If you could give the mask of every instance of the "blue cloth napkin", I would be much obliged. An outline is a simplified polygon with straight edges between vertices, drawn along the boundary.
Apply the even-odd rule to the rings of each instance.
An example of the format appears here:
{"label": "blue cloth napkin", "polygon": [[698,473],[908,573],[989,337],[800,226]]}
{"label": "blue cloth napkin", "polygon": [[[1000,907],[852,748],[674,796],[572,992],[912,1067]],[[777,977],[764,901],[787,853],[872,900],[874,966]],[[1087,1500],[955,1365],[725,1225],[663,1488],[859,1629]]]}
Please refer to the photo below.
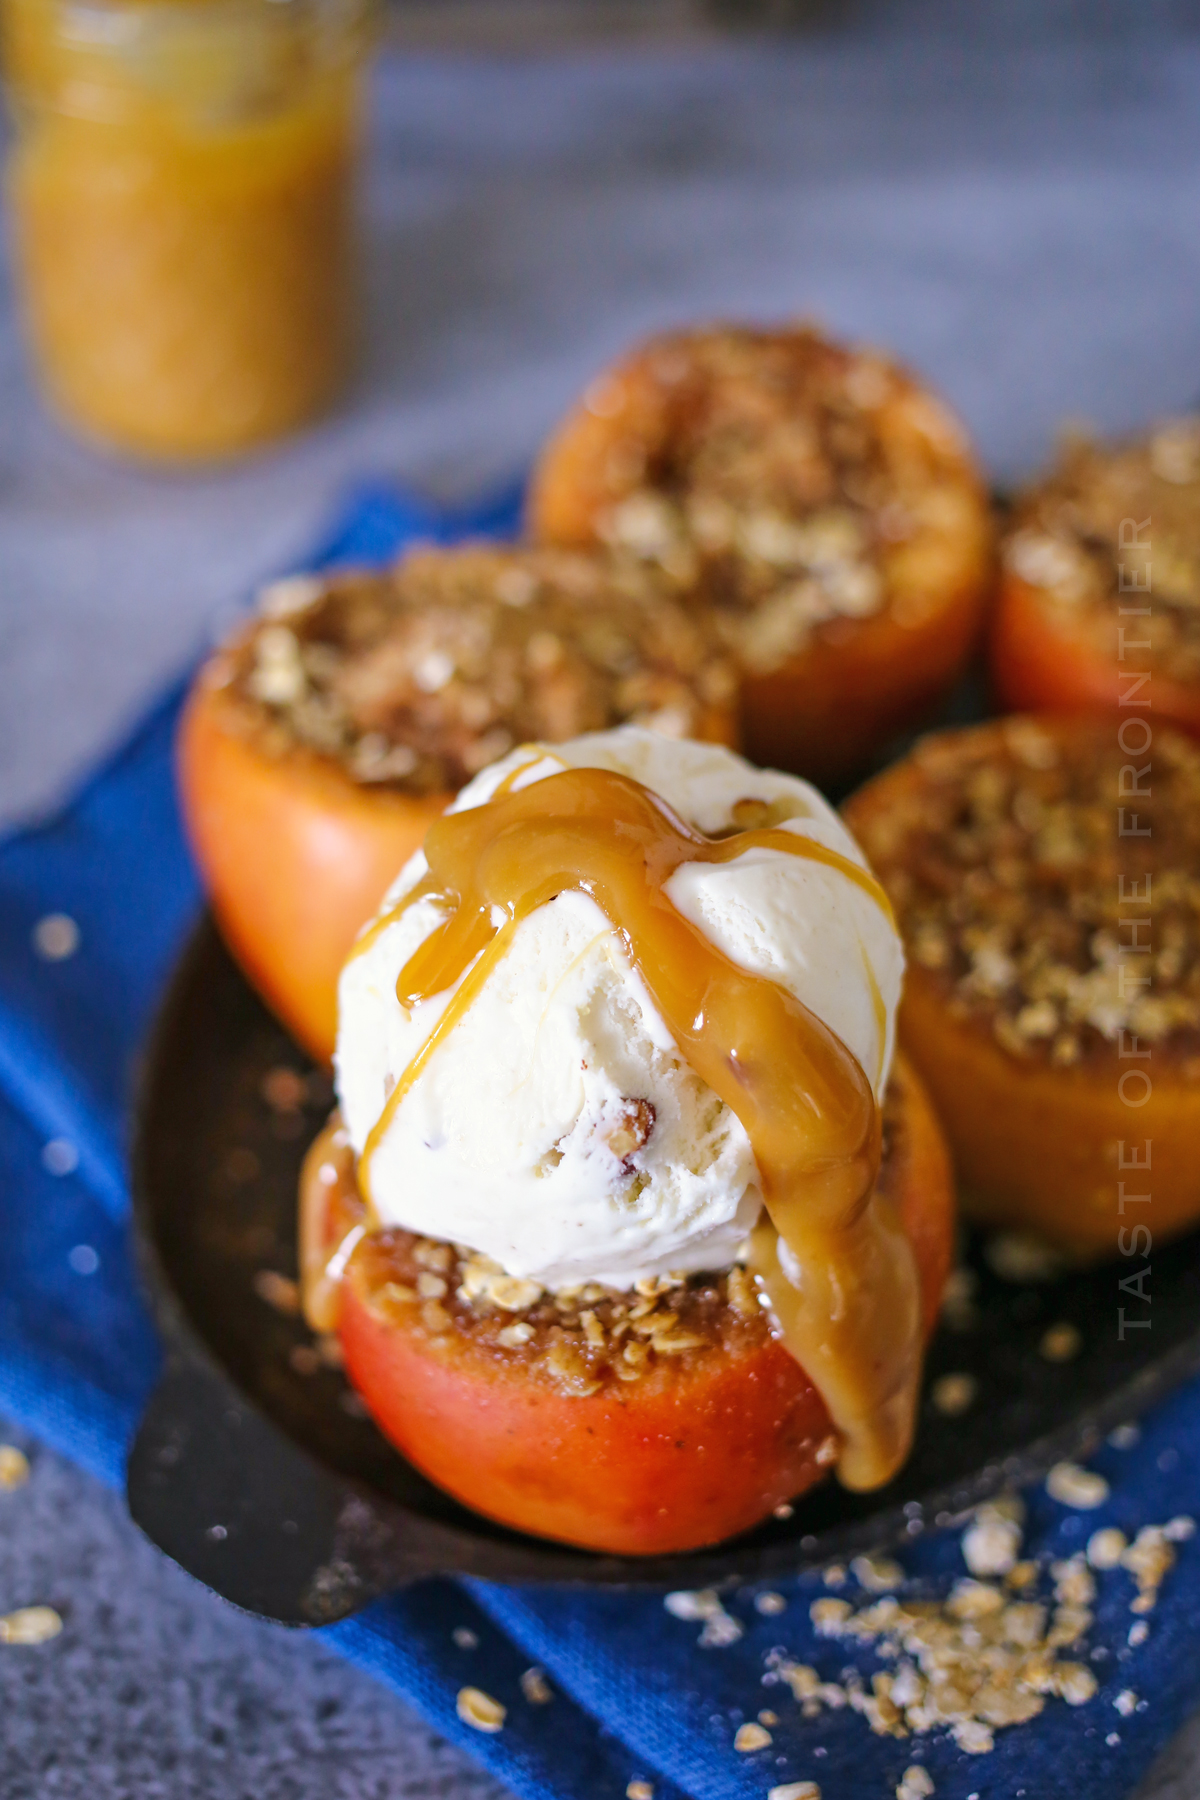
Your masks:
{"label": "blue cloth napkin", "polygon": [[[620,1800],[630,1782],[649,1783],[660,1800],[765,1800],[770,1788],[813,1780],[826,1800],[889,1800],[910,1763],[923,1762],[943,1800],[1113,1799],[1128,1792],[1200,1696],[1200,1542],[1183,1544],[1141,1645],[1129,1646],[1131,1578],[1120,1570],[1103,1575],[1087,1652],[1100,1688],[1083,1707],[1052,1700],[1034,1723],[1000,1732],[990,1754],[968,1755],[943,1734],[900,1741],[878,1736],[849,1708],[809,1719],[771,1670],[779,1655],[813,1665],[831,1682],[852,1662],[867,1676],[882,1666],[870,1652],[816,1636],[808,1607],[825,1590],[816,1576],[779,1583],[764,1612],[751,1591],[722,1596],[730,1626],[717,1635],[665,1609],[662,1596],[428,1580],[323,1633],[341,1652],[407,1697],[439,1729],[530,1800]],[[0,842],[0,1409],[109,1483],[121,1482],[126,1449],[157,1368],[158,1348],[131,1270],[127,1229],[126,1134],[131,1081],[157,998],[201,901],[174,802],[171,743],[180,694],[169,695],[58,817]],[[1181,1391],[1144,1422],[1137,1444],[1105,1447],[1094,1463],[1112,1484],[1108,1502],[1094,1512],[1069,1511],[1040,1491],[1030,1497],[1029,1554],[1068,1557],[1103,1523],[1135,1530],[1200,1508],[1200,1383]],[[310,564],[383,561],[408,541],[511,532],[518,516],[515,492],[458,515],[385,490],[362,491]],[[943,1592],[965,1572],[957,1534],[925,1535],[903,1557],[921,1592]],[[484,1737],[458,1719],[455,1698],[462,1685],[480,1686],[508,1708],[503,1730]],[[770,1745],[744,1755],[732,1747],[737,1727],[766,1708],[778,1715]],[[555,1698],[541,1705],[522,1690],[521,1675],[536,1663],[547,1673]]]}

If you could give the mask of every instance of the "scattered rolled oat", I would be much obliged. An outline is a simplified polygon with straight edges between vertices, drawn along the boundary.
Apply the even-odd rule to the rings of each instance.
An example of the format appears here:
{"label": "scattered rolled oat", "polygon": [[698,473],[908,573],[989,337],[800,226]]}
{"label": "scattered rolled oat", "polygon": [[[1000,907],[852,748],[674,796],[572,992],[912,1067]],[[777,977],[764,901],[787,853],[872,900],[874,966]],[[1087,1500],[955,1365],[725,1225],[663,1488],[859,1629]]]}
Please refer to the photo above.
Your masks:
{"label": "scattered rolled oat", "polygon": [[1047,1329],[1040,1342],[1039,1351],[1044,1360],[1055,1363],[1061,1363],[1074,1359],[1079,1353],[1082,1346],[1082,1336],[1077,1327],[1067,1322],[1060,1322]]}
{"label": "scattered rolled oat", "polygon": [[921,1765],[911,1765],[905,1772],[901,1782],[896,1789],[896,1800],[927,1800],[935,1791],[934,1783],[927,1770]]}
{"label": "scattered rolled oat", "polygon": [[664,1597],[664,1606],[676,1618],[687,1621],[703,1621],[704,1627],[698,1641],[700,1647],[711,1648],[729,1647],[743,1636],[743,1628],[740,1622],[726,1611],[717,1592],[710,1590],[681,1590],[670,1593]]}
{"label": "scattered rolled oat", "polygon": [[654,1787],[649,1781],[634,1779],[629,1782],[626,1789],[626,1800],[654,1800]]}
{"label": "scattered rolled oat", "polygon": [[734,1749],[741,1753],[752,1753],[770,1746],[773,1741],[770,1731],[757,1722],[746,1722],[739,1727],[734,1737]]}
{"label": "scattered rolled oat", "polygon": [[452,1631],[452,1639],[456,1647],[465,1650],[472,1650],[478,1647],[479,1640],[477,1634],[472,1630],[464,1626],[459,1626]]}
{"label": "scattered rolled oat", "polygon": [[534,1665],[523,1672],[520,1678],[520,1683],[523,1695],[528,1702],[535,1705],[549,1704],[553,1699],[553,1691],[542,1669]]}
{"label": "scattered rolled oat", "polygon": [[296,1281],[275,1270],[263,1269],[256,1272],[253,1281],[254,1291],[265,1303],[286,1316],[298,1316],[301,1307],[299,1287]]}
{"label": "scattered rolled oat", "polygon": [[816,1782],[807,1780],[781,1784],[771,1788],[768,1792],[767,1800],[821,1800],[821,1790]]}
{"label": "scattered rolled oat", "polygon": [[853,1609],[848,1601],[834,1598],[823,1598],[813,1602],[810,1608],[810,1618],[819,1634],[837,1636],[851,1616]]}
{"label": "scattered rolled oat", "polygon": [[1098,1570],[1109,1570],[1119,1566],[1128,1541],[1124,1532],[1114,1527],[1099,1529],[1089,1538],[1086,1549],[1087,1558],[1092,1567]]}
{"label": "scattered rolled oat", "polygon": [[267,1071],[261,1083],[260,1090],[263,1099],[273,1111],[289,1113],[295,1112],[302,1108],[308,1097],[308,1084],[304,1076],[286,1065],[278,1065]]}
{"label": "scattered rolled oat", "polygon": [[24,1452],[14,1445],[0,1444],[0,1491],[13,1491],[25,1484],[30,1475],[30,1464]]}
{"label": "scattered rolled oat", "polygon": [[969,1569],[976,1576],[1007,1575],[1016,1566],[1022,1542],[1021,1527],[1015,1520],[1005,1516],[993,1506],[984,1505],[977,1510],[975,1520],[963,1536],[962,1553]]}
{"label": "scattered rolled oat", "polygon": [[1171,1543],[1178,1543],[1188,1541],[1196,1534],[1196,1522],[1190,1515],[1178,1515],[1171,1520],[1162,1528],[1164,1537]]}
{"label": "scattered rolled oat", "polygon": [[[1013,1598],[1011,1565],[1004,1582],[974,1577],[960,1579],[943,1601],[910,1599],[887,1593],[856,1611],[846,1601],[825,1597],[813,1601],[809,1614],[819,1636],[872,1645],[890,1667],[871,1675],[869,1687],[855,1671],[845,1671],[841,1683],[823,1683],[815,1668],[786,1661],[781,1652],[770,1652],[764,1682],[785,1682],[810,1719],[824,1706],[848,1706],[862,1715],[875,1733],[900,1738],[948,1727],[962,1750],[983,1755],[993,1748],[995,1730],[1036,1718],[1052,1695],[1075,1707],[1086,1704],[1097,1692],[1096,1677],[1084,1662],[1059,1660],[1059,1653],[1078,1644],[1092,1623],[1096,1584],[1083,1552],[1053,1564],[1054,1606],[1034,1598]],[[1006,1494],[978,1509],[966,1537],[983,1526],[1006,1538],[999,1561],[1008,1564],[1025,1510],[1019,1495]],[[1171,1552],[1160,1528],[1150,1528],[1141,1535],[1135,1572],[1140,1582],[1160,1581]],[[1040,1570],[1033,1562],[1021,1570],[1019,1585],[1025,1593],[1035,1586]],[[924,1800],[924,1789],[910,1789],[900,1800]]]}
{"label": "scattered rolled oat", "polygon": [[1057,1278],[1065,1266],[1061,1254],[1052,1246],[1030,1234],[1005,1231],[989,1238],[984,1253],[993,1272],[1003,1280],[1016,1284],[1048,1282]]}
{"label": "scattered rolled oat", "polygon": [[705,1620],[723,1608],[715,1589],[704,1590],[680,1590],[669,1592],[664,1598],[664,1607],[675,1618],[687,1621]]}
{"label": "scattered rolled oat", "polygon": [[754,1604],[756,1611],[765,1616],[773,1616],[782,1613],[786,1608],[787,1601],[780,1593],[768,1591],[755,1595]]}
{"label": "scattered rolled oat", "polygon": [[758,1721],[761,1725],[773,1728],[778,1726],[779,1722],[778,1715],[769,1709],[761,1709],[757,1715]]}
{"label": "scattered rolled oat", "polygon": [[503,1728],[506,1717],[506,1708],[499,1702],[481,1690],[468,1686],[459,1690],[456,1701],[456,1709],[459,1719],[474,1729],[487,1734],[497,1733]]}
{"label": "scattered rolled oat", "polygon": [[952,1727],[952,1735],[960,1749],[970,1754],[986,1754],[994,1749],[994,1738],[992,1730],[986,1723],[972,1719],[955,1721]]}
{"label": "scattered rolled oat", "polygon": [[43,1605],[35,1605],[15,1610],[0,1618],[0,1644],[31,1646],[39,1645],[56,1637],[64,1627],[61,1617],[53,1608]]}
{"label": "scattered rolled oat", "polygon": [[1102,1475],[1084,1469],[1071,1461],[1062,1461],[1053,1466],[1046,1479],[1045,1488],[1052,1498],[1069,1507],[1079,1510],[1092,1510],[1103,1504],[1109,1495],[1109,1484]]}
{"label": "scattered rolled oat", "polygon": [[1140,1429],[1135,1423],[1124,1423],[1114,1428],[1109,1434],[1107,1441],[1112,1447],[1122,1450],[1128,1450],[1132,1448],[1139,1442],[1141,1434]]}
{"label": "scattered rolled oat", "polygon": [[1096,1676],[1083,1664],[1059,1664],[1057,1692],[1071,1706],[1083,1705],[1093,1698],[1097,1690]]}
{"label": "scattered rolled oat", "polygon": [[74,955],[78,949],[81,939],[79,927],[74,919],[65,913],[51,913],[42,917],[33,928],[33,942],[36,953],[44,960],[54,962],[65,960]]}
{"label": "scattered rolled oat", "polygon": [[1157,1602],[1158,1591],[1163,1579],[1175,1562],[1175,1552],[1164,1528],[1159,1526],[1149,1525],[1141,1529],[1132,1543],[1127,1546],[1121,1557],[1121,1566],[1134,1576],[1138,1589],[1137,1597],[1132,1601],[1130,1610],[1136,1613],[1144,1613],[1153,1610]]}
{"label": "scattered rolled oat", "polygon": [[1118,1693],[1113,1702],[1115,1708],[1121,1716],[1126,1717],[1130,1716],[1136,1711],[1138,1704],[1138,1696],[1133,1690],[1127,1689]]}
{"label": "scattered rolled oat", "polygon": [[937,1379],[931,1390],[931,1400],[936,1410],[948,1417],[957,1417],[969,1410],[977,1397],[978,1387],[976,1379],[968,1373],[949,1373]]}
{"label": "scattered rolled oat", "polygon": [[859,1585],[868,1592],[885,1593],[901,1586],[905,1578],[904,1570],[900,1564],[889,1558],[860,1555],[851,1561],[851,1571]]}
{"label": "scattered rolled oat", "polygon": [[1145,1620],[1137,1620],[1130,1629],[1127,1636],[1127,1642],[1130,1648],[1138,1648],[1148,1640],[1150,1627]]}

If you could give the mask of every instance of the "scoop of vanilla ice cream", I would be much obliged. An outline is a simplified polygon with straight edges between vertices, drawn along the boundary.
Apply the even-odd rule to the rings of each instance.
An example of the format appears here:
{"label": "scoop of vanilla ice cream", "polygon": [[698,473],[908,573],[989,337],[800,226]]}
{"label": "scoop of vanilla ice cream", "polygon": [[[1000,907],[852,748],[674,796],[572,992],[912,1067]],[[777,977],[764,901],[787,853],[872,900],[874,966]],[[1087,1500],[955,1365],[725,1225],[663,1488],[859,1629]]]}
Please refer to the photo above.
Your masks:
{"label": "scoop of vanilla ice cream", "polygon": [[[565,891],[524,919],[477,997],[418,1076],[371,1154],[371,1193],[381,1222],[471,1247],[493,1258],[508,1273],[554,1288],[592,1280],[622,1288],[652,1274],[727,1267],[735,1258],[762,1205],[754,1153],[739,1119],[684,1061],[609,921],[589,895]],[[859,885],[829,865],[755,848],[723,865],[682,864],[665,887],[669,900],[734,962],[789,989],[851,1049],[881,1097],[890,1064],[903,967],[901,943],[891,920]],[[548,748],[528,745],[481,773],[460,793],[452,811],[484,805],[508,775],[517,789],[568,767],[599,767],[628,775],[660,795],[681,817],[708,835],[726,829],[738,800],[782,801],[793,815],[784,824],[865,867],[863,855],[835,813],[810,784],[777,772],[758,770],[731,751],[626,726]],[[404,1010],[395,996],[399,971],[445,915],[432,899],[422,899],[385,928],[345,966],[340,983],[336,1078],[345,1124],[359,1154],[395,1085],[441,1016],[451,990]],[[399,875],[380,911],[385,914],[428,870],[419,852]]]}

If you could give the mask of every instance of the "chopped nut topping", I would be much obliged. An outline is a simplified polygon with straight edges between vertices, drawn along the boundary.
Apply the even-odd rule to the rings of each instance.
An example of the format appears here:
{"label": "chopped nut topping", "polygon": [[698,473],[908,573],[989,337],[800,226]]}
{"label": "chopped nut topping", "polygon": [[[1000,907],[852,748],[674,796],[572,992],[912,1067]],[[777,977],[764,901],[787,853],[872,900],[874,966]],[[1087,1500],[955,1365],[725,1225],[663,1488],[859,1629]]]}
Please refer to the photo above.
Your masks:
{"label": "chopped nut topping", "polygon": [[681,604],[661,577],[639,561],[604,554],[476,545],[411,551],[391,570],[307,578],[283,617],[273,607],[226,652],[230,688],[247,733],[274,755],[296,744],[337,760],[363,784],[396,786],[415,794],[452,791],[521,741],[563,739],[630,721],[676,736],[708,736],[714,710],[723,716],[733,703],[736,682],[714,619],[700,598]]}
{"label": "chopped nut topping", "polygon": [[648,1142],[653,1132],[656,1119],[656,1109],[651,1101],[640,1098],[625,1098],[622,1102],[620,1115],[607,1131],[606,1143],[613,1155],[624,1162]]}
{"label": "chopped nut topping", "polygon": [[1048,603],[1071,613],[1073,631],[1087,634],[1100,653],[1116,661],[1121,608],[1144,606],[1150,610],[1137,618],[1137,632],[1126,632],[1124,663],[1131,669],[1160,671],[1184,682],[1200,680],[1200,417],[1161,424],[1151,435],[1108,446],[1075,434],[1063,447],[1055,469],[1020,497],[1004,551],[1005,565],[1025,583],[1042,591]]}
{"label": "chopped nut topping", "polygon": [[[1012,1056],[1066,1067],[1154,1046],[1186,1063],[1200,1055],[1200,748],[1165,726],[1154,728],[1153,783],[1129,799],[1130,770],[1146,762],[1122,751],[1111,723],[1007,720],[927,739],[915,752],[921,779],[886,808],[849,815],[896,909],[901,931],[921,974],[961,1013],[984,1027]],[[1119,830],[1136,811],[1138,837]]]}

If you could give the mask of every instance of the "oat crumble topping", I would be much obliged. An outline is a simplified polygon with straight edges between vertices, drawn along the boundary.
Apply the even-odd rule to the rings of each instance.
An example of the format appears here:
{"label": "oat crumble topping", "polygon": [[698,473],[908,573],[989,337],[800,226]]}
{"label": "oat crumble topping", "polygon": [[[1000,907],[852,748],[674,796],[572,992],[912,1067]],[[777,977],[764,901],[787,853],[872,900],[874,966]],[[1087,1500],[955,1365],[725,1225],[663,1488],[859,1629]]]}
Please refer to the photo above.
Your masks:
{"label": "oat crumble topping", "polygon": [[270,753],[283,755],[293,743],[339,760],[359,782],[420,794],[454,791],[520,741],[564,739],[631,721],[676,737],[702,736],[707,713],[732,706],[736,681],[703,605],[683,607],[653,571],[630,560],[577,552],[479,545],[412,551],[389,570],[305,578],[290,607],[270,588],[262,616],[229,653],[229,683],[248,732]]}
{"label": "oat crumble topping", "polygon": [[[886,811],[856,819],[856,832],[894,904],[911,961],[939,983],[956,1015],[980,1020],[1011,1054],[1066,1067],[1111,1054],[1122,1031],[1176,1055],[1186,1075],[1200,1080],[1200,749],[1170,729],[1156,727],[1151,751],[1137,758],[1121,751],[1111,722],[1060,724],[1020,718],[927,740],[917,751],[921,780]],[[1122,769],[1153,764],[1138,796],[1121,797]],[[1151,835],[1118,836],[1118,806],[1137,827]]]}
{"label": "oat crumble topping", "polygon": [[[1127,638],[1149,639],[1151,647],[1128,659],[1131,667],[1158,669],[1186,682],[1200,680],[1200,416],[1164,421],[1150,435],[1107,446],[1078,433],[1064,441],[1056,466],[1048,476],[1020,496],[1004,551],[1005,566],[1095,633],[1098,646],[1114,644],[1119,607],[1149,606],[1149,615],[1127,615]],[[1146,522],[1138,543],[1122,540],[1122,521]],[[1118,586],[1123,564],[1125,588]]]}
{"label": "oat crumble topping", "polygon": [[[754,672],[769,672],[800,651],[810,636],[833,622],[871,618],[890,605],[889,553],[914,541],[921,529],[971,527],[975,505],[958,466],[950,480],[934,461],[892,442],[880,426],[881,411],[903,393],[906,380],[883,357],[842,349],[809,328],[776,332],[724,327],[665,338],[648,352],[650,373],[669,419],[660,441],[619,440],[609,453],[608,480],[613,499],[598,517],[600,534],[617,552],[657,567],[679,590],[701,589],[721,609],[741,659]],[[931,398],[917,400],[949,460],[963,458],[956,426]],[[601,382],[595,405],[605,404]]]}
{"label": "oat crumble topping", "polygon": [[548,1293],[537,1282],[507,1276],[493,1260],[466,1248],[420,1238],[399,1230],[381,1230],[366,1238],[354,1257],[350,1272],[371,1309],[383,1318],[419,1324],[432,1339],[463,1339],[571,1395],[586,1397],[607,1384],[640,1382],[663,1368],[715,1350],[740,1353],[770,1337],[770,1323],[755,1280],[739,1265],[721,1273],[651,1277],[627,1292],[589,1283]]}

